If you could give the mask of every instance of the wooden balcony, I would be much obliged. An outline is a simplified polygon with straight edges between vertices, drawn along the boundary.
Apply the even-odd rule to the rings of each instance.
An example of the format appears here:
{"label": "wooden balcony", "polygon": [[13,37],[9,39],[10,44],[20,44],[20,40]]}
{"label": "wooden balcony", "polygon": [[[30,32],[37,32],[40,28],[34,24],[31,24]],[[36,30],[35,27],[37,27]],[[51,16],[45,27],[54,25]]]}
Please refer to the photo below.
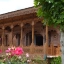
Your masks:
{"label": "wooden balcony", "polygon": [[[24,53],[35,54],[39,54],[43,55],[45,50],[45,45],[43,46],[37,46],[33,45],[35,46],[24,46],[22,47],[24,51]],[[48,45],[46,52],[47,50],[47,55],[56,55],[60,56],[61,55],[60,46],[61,45],[55,46],[54,47],[52,43],[49,47]],[[0,46],[0,49],[4,51],[9,47],[8,45],[8,47],[3,45],[4,46]]]}

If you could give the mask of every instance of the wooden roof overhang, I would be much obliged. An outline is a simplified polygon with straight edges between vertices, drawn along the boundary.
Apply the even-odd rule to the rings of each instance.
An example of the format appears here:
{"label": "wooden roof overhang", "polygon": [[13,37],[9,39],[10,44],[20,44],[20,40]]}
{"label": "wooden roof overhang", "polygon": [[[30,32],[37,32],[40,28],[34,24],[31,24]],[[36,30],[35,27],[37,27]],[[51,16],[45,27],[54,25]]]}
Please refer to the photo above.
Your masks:
{"label": "wooden roof overhang", "polygon": [[21,20],[22,21],[27,19],[27,20],[31,19],[38,18],[36,14],[37,9],[33,7],[28,8],[24,9],[23,9],[11,12],[3,14],[0,15],[0,24],[3,24],[11,22],[11,23],[16,21],[20,21]]}

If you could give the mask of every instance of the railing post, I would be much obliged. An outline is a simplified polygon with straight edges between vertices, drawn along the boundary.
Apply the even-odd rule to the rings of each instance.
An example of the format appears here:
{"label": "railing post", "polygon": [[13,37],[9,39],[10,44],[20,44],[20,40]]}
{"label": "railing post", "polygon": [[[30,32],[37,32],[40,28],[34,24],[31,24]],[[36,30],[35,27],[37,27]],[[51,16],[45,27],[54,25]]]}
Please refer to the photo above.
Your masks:
{"label": "railing post", "polygon": [[54,54],[53,50],[53,46],[52,42],[50,46],[51,54],[49,55],[53,55]]}
{"label": "railing post", "polygon": [[60,48],[60,44],[58,44],[56,51],[58,52],[55,54],[60,56],[61,54]]}

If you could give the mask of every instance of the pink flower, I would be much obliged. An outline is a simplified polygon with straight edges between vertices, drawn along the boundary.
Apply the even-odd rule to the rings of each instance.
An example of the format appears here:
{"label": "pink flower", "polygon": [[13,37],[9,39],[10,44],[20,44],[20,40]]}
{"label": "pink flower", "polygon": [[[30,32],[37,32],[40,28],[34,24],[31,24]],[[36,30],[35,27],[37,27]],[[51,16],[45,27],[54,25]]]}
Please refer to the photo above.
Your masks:
{"label": "pink flower", "polygon": [[9,50],[4,51],[7,53],[8,53],[11,51]]}
{"label": "pink flower", "polygon": [[27,60],[28,64],[31,60]]}
{"label": "pink flower", "polygon": [[29,54],[27,52],[26,55],[27,59],[29,56]]}
{"label": "pink flower", "polygon": [[23,53],[23,49],[21,47],[17,47],[15,50],[15,54],[18,55],[22,55]]}
{"label": "pink flower", "polygon": [[0,50],[0,53],[2,53],[2,50]]}
{"label": "pink flower", "polygon": [[4,58],[4,61],[6,61],[6,58]]}
{"label": "pink flower", "polygon": [[11,48],[8,48],[8,50],[11,50]]}
{"label": "pink flower", "polygon": [[11,52],[11,48],[9,48],[4,52],[8,53]]}

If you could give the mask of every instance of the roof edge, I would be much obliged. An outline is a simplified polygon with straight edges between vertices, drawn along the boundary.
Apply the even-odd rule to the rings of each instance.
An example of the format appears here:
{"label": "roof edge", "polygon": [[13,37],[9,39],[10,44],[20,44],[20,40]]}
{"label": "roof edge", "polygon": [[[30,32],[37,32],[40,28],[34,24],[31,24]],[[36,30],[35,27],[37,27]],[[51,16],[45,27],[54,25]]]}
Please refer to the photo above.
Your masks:
{"label": "roof edge", "polygon": [[14,11],[3,14],[0,15],[0,20],[3,19],[11,17],[23,15],[32,13],[36,12],[37,8],[36,9],[33,5],[33,7],[29,7],[27,8]]}

